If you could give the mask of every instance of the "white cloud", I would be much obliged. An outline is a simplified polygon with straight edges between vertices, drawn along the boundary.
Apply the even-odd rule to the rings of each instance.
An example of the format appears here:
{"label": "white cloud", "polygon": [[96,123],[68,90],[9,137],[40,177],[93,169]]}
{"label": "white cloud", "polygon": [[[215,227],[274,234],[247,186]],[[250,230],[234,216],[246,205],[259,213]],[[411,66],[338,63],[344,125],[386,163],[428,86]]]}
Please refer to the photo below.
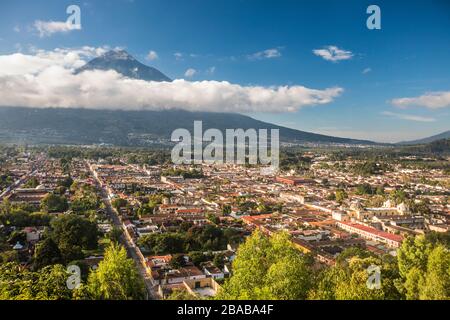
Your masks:
{"label": "white cloud", "polygon": [[382,112],[382,114],[387,116],[399,119],[412,121],[423,122],[432,122],[436,121],[436,119],[429,117],[420,116],[416,115],[406,114],[395,113],[393,112],[386,111]]}
{"label": "white cloud", "polygon": [[392,105],[400,108],[417,107],[423,107],[431,109],[437,109],[441,108],[450,107],[450,91],[442,91],[438,92],[430,92],[425,94],[418,97],[412,97],[398,98],[391,100]]}
{"label": "white cloud", "polygon": [[174,53],[174,56],[176,60],[182,60],[183,58],[183,54],[179,52],[175,52],[177,53]]}
{"label": "white cloud", "polygon": [[277,48],[270,48],[272,49],[267,49],[263,51],[257,52],[247,56],[249,57],[247,58],[254,60],[269,59],[281,57],[281,53],[279,49]]}
{"label": "white cloud", "polygon": [[188,69],[187,69],[184,75],[186,77],[190,78],[194,76],[197,72],[195,69],[191,68],[190,68]]}
{"label": "white cloud", "polygon": [[322,90],[307,88],[303,86],[280,86],[276,87],[244,86],[223,81],[190,81],[179,79],[169,82],[158,82],[139,80],[126,78],[114,71],[86,71],[75,75],[72,70],[84,64],[84,60],[103,52],[105,48],[95,48],[85,47],[77,50],[57,49],[50,51],[37,50],[34,54],[16,54],[0,56],[0,106],[83,108],[101,109],[142,110],[183,109],[193,111],[250,112],[294,112],[303,107],[330,103],[343,92],[342,88],[335,87]]}
{"label": "white cloud", "polygon": [[211,67],[206,70],[206,71],[207,74],[211,75],[215,73],[216,69],[216,67],[214,66]]}
{"label": "white cloud", "polygon": [[148,60],[152,61],[158,59],[158,55],[156,51],[151,50],[147,55],[146,59],[147,57],[147,61]]}
{"label": "white cloud", "polygon": [[372,69],[370,68],[365,68],[362,72],[362,74],[366,74],[372,71]]}
{"label": "white cloud", "polygon": [[353,53],[351,51],[347,51],[342,49],[340,49],[336,46],[328,46],[322,49],[317,49],[313,50],[313,53],[318,56],[319,56],[328,61],[337,62],[343,60],[347,60],[352,58],[353,57]]}
{"label": "white cloud", "polygon": [[65,33],[69,32],[73,30],[80,30],[82,26],[78,25],[75,25],[70,23],[59,21],[45,21],[37,20],[34,24],[35,29],[39,32],[39,36],[42,37],[40,38],[50,36],[55,33]]}
{"label": "white cloud", "polygon": [[16,33],[20,33],[21,32],[21,28],[19,26],[15,26],[13,29]]}
{"label": "white cloud", "polygon": [[16,53],[9,55],[0,55],[0,76],[22,75],[33,74],[31,75],[37,74],[52,66],[60,66],[66,69],[72,70],[80,67],[85,64],[87,59],[91,59],[101,55],[109,50],[109,47],[94,47],[84,46],[84,47],[72,49],[57,48],[50,51],[42,50],[30,47],[31,54]]}

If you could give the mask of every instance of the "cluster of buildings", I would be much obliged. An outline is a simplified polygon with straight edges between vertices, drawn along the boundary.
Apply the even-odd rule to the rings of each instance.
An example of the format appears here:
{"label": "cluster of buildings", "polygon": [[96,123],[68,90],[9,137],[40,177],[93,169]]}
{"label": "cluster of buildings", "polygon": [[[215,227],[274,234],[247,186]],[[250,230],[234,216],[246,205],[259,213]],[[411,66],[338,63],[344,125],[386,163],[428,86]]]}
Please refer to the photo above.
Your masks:
{"label": "cluster of buildings", "polygon": [[[119,210],[125,228],[134,241],[149,233],[160,233],[176,231],[184,221],[199,225],[210,224],[213,216],[219,226],[240,228],[243,232],[243,238],[253,230],[258,229],[269,235],[278,231],[290,232],[293,244],[305,253],[311,253],[319,263],[334,264],[338,255],[347,248],[355,246],[364,248],[378,254],[395,253],[405,237],[430,231],[447,232],[449,227],[449,209],[445,201],[449,190],[415,181],[418,172],[404,170],[365,177],[323,168],[315,165],[314,158],[312,162],[313,177],[296,176],[289,173],[281,175],[263,175],[260,168],[231,165],[202,165],[195,168],[204,174],[201,178],[185,179],[182,175],[172,176],[165,174],[168,169],[188,172],[195,169],[188,166],[167,166],[107,165],[93,163],[92,168],[112,199],[121,198],[127,200],[128,206]],[[209,268],[199,268],[190,263],[189,256],[185,252],[186,266],[176,270],[170,267],[171,254],[180,254],[180,252],[171,252],[164,256],[141,256],[154,284],[164,296],[173,288],[191,290],[191,281],[198,288],[208,287],[205,292],[218,286],[210,281],[223,278],[232,273],[231,264],[222,269],[209,263]],[[361,184],[368,184],[375,187],[382,186],[385,193],[400,189],[407,193],[414,194],[416,199],[427,201],[432,214],[414,213],[406,202],[397,203],[388,199],[378,206],[367,206],[369,196],[357,194],[354,189]],[[141,200],[152,195],[163,195],[162,201],[145,214],[139,213],[139,208],[145,203]],[[329,198],[330,194],[343,187],[347,190],[347,197],[341,202]],[[442,179],[442,172],[435,171],[433,179]],[[329,163],[329,168],[333,168],[335,163]],[[410,178],[405,184],[405,176]],[[324,162],[319,156],[317,161]]]}
{"label": "cluster of buildings", "polygon": [[[218,165],[206,164],[193,167],[180,165],[142,166],[119,161],[116,165],[108,164],[101,160],[72,159],[71,173],[74,180],[87,184],[98,185],[104,192],[115,211],[128,241],[137,253],[138,261],[159,297],[166,297],[175,290],[181,290],[195,296],[211,296],[217,293],[223,280],[232,274],[232,262],[239,244],[254,230],[258,229],[269,236],[277,231],[285,231],[291,235],[292,243],[301,251],[313,255],[319,264],[333,265],[341,252],[348,248],[357,246],[379,254],[395,254],[405,237],[432,232],[448,232],[450,224],[449,191],[445,186],[449,178],[440,170],[417,170],[397,168],[384,174],[363,176],[340,170],[345,164],[329,160],[322,155],[312,155],[309,174],[300,176],[294,172],[286,172],[269,175],[263,173],[260,167],[225,164]],[[238,238],[225,249],[214,253],[224,257],[224,263],[218,266],[209,260],[196,265],[188,252],[166,252],[161,255],[150,255],[138,245],[140,239],[150,234],[160,234],[178,232],[186,225],[202,227],[212,224],[224,230],[231,228],[238,231]],[[14,177],[14,184],[2,191],[2,198],[14,203],[38,205],[45,196],[55,190],[67,176],[60,161],[39,154],[32,158],[28,155],[7,164],[8,170]],[[39,228],[25,228],[28,243],[39,241]],[[357,187],[363,184],[382,189],[382,194],[357,192]],[[399,189],[407,196],[400,201],[388,195]],[[32,188],[22,187],[32,177],[40,183]],[[101,229],[108,232],[111,228],[111,222],[98,222]],[[346,197],[331,197],[340,190],[344,190]],[[184,258],[181,266],[172,262],[180,256]],[[373,197],[383,199],[374,204]],[[70,200],[70,189],[66,195]]]}

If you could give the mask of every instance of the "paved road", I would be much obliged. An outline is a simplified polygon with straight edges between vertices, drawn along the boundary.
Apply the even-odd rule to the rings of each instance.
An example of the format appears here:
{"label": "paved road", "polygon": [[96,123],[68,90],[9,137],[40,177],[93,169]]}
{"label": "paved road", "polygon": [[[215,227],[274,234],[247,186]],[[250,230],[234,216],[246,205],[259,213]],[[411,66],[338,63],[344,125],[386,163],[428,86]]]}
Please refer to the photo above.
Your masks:
{"label": "paved road", "polygon": [[13,191],[14,190],[18,188],[33,176],[37,173],[37,170],[34,170],[34,171],[28,174],[16,181],[10,186],[4,192],[0,194],[0,201],[4,198],[10,195]]}
{"label": "paved road", "polygon": [[141,259],[138,254],[137,249],[133,241],[125,230],[119,218],[119,214],[112,205],[110,200],[108,196],[107,190],[101,186],[100,180],[99,180],[91,166],[88,165],[90,170],[92,174],[96,181],[97,185],[101,191],[101,196],[106,208],[107,213],[111,220],[113,225],[121,229],[123,233],[121,239],[123,244],[127,251],[129,256],[134,260],[140,274],[144,281],[146,288],[149,301],[150,300],[155,300],[159,299],[155,286],[151,282],[150,278],[145,268],[142,263]]}

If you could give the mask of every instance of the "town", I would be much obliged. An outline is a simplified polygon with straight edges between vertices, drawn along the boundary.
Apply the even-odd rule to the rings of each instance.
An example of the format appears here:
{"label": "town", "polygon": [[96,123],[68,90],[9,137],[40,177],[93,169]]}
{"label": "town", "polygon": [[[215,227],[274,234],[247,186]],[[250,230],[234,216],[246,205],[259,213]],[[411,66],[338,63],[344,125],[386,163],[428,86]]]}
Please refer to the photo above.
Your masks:
{"label": "town", "polygon": [[[21,272],[34,272],[55,264],[80,266],[82,280],[90,281],[91,274],[99,270],[111,243],[120,243],[126,250],[128,258],[132,259],[145,287],[144,299],[205,299],[217,297],[221,289],[234,274],[235,260],[239,259],[240,247],[257,232],[269,238],[281,232],[286,233],[292,246],[303,256],[309,258],[312,271],[336,266],[353,253],[363,252],[373,257],[396,257],[405,240],[423,237],[448,240],[450,221],[450,195],[449,158],[414,155],[396,156],[395,160],[369,157],[361,151],[349,152],[340,149],[334,152],[311,148],[300,151],[282,150],[280,170],[270,175],[263,174],[260,166],[227,164],[173,165],[161,151],[123,150],[113,148],[75,147],[24,147],[6,146],[1,149],[0,265],[18,265]],[[381,149],[380,154],[390,153]]]}

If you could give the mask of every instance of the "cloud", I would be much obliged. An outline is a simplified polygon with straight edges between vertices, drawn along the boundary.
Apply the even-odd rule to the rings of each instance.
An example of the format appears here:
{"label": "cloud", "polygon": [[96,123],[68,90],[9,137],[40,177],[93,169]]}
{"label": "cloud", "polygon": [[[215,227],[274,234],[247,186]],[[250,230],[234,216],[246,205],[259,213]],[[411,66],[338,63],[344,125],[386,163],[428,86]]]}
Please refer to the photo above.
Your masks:
{"label": "cloud", "polygon": [[423,107],[431,109],[436,109],[450,107],[450,91],[442,91],[438,92],[430,92],[425,94],[418,97],[412,97],[398,98],[391,100],[391,104],[396,107],[404,109],[411,107]]}
{"label": "cloud", "polygon": [[340,49],[336,46],[328,46],[322,49],[317,49],[313,50],[314,54],[321,57],[325,60],[334,62],[338,62],[338,61],[351,59],[353,57],[353,53],[351,51],[347,51],[342,49]]}
{"label": "cloud", "polygon": [[18,26],[16,26],[13,28],[14,32],[19,33],[21,32],[21,28]]}
{"label": "cloud", "polygon": [[158,59],[158,55],[156,51],[151,50],[151,52],[150,50],[146,57],[146,59],[152,61]]}
{"label": "cloud", "polygon": [[190,78],[194,76],[197,72],[195,69],[191,68],[190,68],[188,69],[187,69],[184,75],[186,77]]}
{"label": "cloud", "polygon": [[174,56],[176,60],[182,60],[183,58],[183,54],[181,52],[178,52],[174,53]]}
{"label": "cloud", "polygon": [[372,69],[370,68],[365,68],[362,72],[362,74],[366,74],[372,71]]}
{"label": "cloud", "polygon": [[216,68],[217,67],[213,66],[211,67],[206,70],[206,74],[211,75],[213,75],[215,73],[216,69]]}
{"label": "cloud", "polygon": [[416,115],[406,114],[401,114],[387,111],[383,111],[382,114],[387,116],[399,119],[412,121],[421,122],[432,122],[436,121],[436,119],[429,117],[420,116]]}
{"label": "cloud", "polygon": [[75,75],[73,70],[84,64],[86,60],[105,51],[105,47],[99,48],[84,47],[77,49],[57,49],[50,51],[37,50],[32,54],[24,54],[0,55],[0,106],[80,108],[126,110],[148,110],[183,109],[191,111],[234,112],[294,112],[303,107],[330,103],[342,93],[343,89],[338,87],[328,88],[322,90],[307,88],[301,85],[272,87],[254,86],[243,86],[225,81],[190,81],[179,79],[169,82],[155,82],[127,78],[114,71],[90,70]]}
{"label": "cloud", "polygon": [[247,56],[249,59],[254,60],[270,59],[275,58],[281,57],[281,53],[279,49],[277,48],[270,48],[272,49],[267,49],[263,51],[257,52]]}
{"label": "cloud", "polygon": [[86,60],[99,56],[111,49],[107,46],[101,47],[93,47],[85,46],[73,49],[57,48],[50,51],[42,50],[31,47],[30,50],[30,54],[16,53],[9,55],[0,55],[0,76],[25,75],[34,75],[44,71],[46,69],[53,66],[59,66],[69,70],[73,70],[82,66],[86,63]]}
{"label": "cloud", "polygon": [[44,21],[38,20],[34,22],[34,26],[37,31],[38,31],[41,38],[50,36],[55,33],[67,33],[73,30],[81,30],[81,26],[65,22],[57,21]]}

